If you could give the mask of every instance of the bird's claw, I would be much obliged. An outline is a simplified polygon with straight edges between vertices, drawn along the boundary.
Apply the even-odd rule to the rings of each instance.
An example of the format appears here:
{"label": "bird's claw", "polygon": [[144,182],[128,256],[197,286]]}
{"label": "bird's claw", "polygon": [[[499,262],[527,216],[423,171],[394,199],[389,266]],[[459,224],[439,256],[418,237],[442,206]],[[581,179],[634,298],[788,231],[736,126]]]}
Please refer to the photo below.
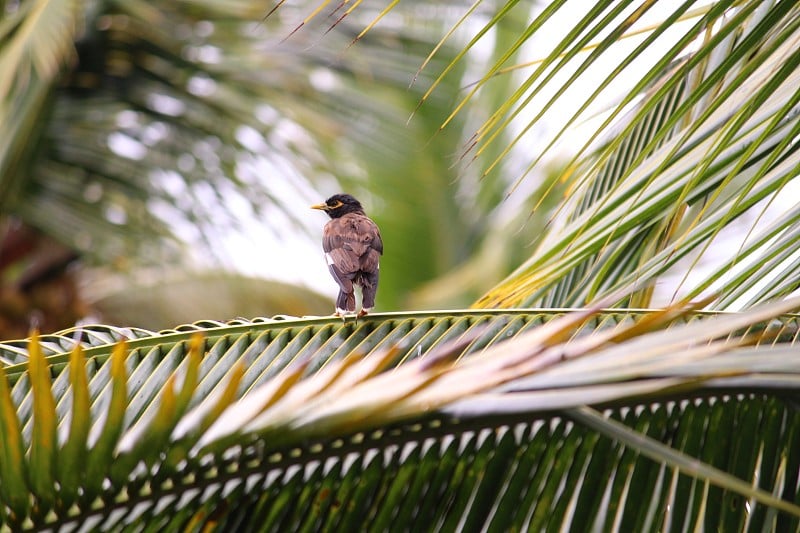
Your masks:
{"label": "bird's claw", "polygon": [[[333,314],[334,317],[341,318],[343,322],[347,322],[346,321],[348,315],[347,311],[337,309]],[[361,318],[369,314],[368,310],[361,309],[355,316],[355,320],[356,322]]]}

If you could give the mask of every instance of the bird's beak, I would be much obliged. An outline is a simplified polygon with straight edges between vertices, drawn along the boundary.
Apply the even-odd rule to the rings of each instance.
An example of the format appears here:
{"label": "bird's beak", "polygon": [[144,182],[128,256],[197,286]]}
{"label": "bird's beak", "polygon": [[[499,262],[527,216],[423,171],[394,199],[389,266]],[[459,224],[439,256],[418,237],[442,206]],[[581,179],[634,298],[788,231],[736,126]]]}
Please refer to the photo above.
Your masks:
{"label": "bird's beak", "polygon": [[310,206],[311,209],[326,210],[330,209],[326,203],[319,203],[321,204],[317,204]]}

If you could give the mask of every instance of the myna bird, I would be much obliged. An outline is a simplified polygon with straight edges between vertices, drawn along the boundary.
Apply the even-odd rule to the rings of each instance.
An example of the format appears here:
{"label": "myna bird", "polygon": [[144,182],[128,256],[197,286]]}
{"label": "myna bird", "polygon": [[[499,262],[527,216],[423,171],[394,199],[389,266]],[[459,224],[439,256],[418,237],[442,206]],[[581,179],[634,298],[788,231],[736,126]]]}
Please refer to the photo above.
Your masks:
{"label": "myna bird", "polygon": [[367,217],[360,202],[349,194],[335,194],[324,202],[310,207],[324,211],[332,218],[325,226],[323,232],[323,247],[329,270],[339,287],[339,292],[336,303],[336,315],[341,316],[355,312],[355,303],[354,286],[359,286],[362,290],[362,308],[357,317],[365,316],[374,306],[379,277],[379,261],[384,249],[379,229],[373,221]]}

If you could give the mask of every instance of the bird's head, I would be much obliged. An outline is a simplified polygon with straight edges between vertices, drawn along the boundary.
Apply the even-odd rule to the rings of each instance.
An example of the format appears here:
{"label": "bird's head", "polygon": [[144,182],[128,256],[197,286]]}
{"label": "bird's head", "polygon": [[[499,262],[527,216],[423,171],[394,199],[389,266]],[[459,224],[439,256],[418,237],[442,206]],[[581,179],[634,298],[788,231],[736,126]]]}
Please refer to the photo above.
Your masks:
{"label": "bird's head", "polygon": [[363,207],[357,199],[348,194],[336,194],[327,199],[324,203],[318,204],[311,206],[312,209],[317,209],[325,211],[331,218],[338,218],[346,214],[353,213],[359,213],[364,214]]}

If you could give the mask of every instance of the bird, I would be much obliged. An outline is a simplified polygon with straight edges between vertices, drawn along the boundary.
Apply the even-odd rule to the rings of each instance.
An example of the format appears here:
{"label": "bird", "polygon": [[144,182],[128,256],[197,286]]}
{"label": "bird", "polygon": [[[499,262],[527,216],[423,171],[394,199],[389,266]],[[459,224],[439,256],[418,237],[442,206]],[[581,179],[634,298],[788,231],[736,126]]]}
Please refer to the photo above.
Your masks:
{"label": "bird", "polygon": [[362,291],[362,307],[357,316],[358,319],[369,313],[374,307],[379,278],[379,263],[383,250],[383,243],[378,226],[366,215],[360,202],[350,194],[340,193],[330,197],[323,203],[312,205],[311,208],[324,211],[330,218],[323,230],[322,246],[330,273],[338,285],[339,291],[335,307],[335,315],[343,318],[349,313],[355,313],[355,302],[354,287],[359,286]]}

